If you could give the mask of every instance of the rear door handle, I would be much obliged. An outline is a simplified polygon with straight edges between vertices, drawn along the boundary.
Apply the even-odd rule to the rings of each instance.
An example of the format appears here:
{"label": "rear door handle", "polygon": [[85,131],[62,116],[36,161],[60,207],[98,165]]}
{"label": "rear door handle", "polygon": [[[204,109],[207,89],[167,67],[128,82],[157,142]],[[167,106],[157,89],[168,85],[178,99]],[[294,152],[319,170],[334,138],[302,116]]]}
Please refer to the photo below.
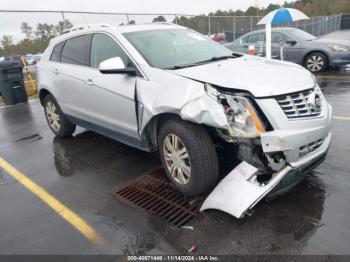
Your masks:
{"label": "rear door handle", "polygon": [[94,84],[93,80],[92,79],[88,79],[87,81],[86,79],[86,83],[90,86],[93,86]]}

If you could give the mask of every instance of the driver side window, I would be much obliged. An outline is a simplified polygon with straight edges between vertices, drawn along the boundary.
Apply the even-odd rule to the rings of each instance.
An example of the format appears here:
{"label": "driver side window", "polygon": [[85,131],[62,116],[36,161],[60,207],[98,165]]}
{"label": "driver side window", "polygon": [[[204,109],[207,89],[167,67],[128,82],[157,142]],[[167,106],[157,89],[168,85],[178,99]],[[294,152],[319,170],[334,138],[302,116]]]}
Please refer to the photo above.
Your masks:
{"label": "driver side window", "polygon": [[290,37],[283,33],[279,32],[272,32],[272,43],[279,43],[281,41],[285,43],[286,42],[290,40],[294,40],[290,38]]}
{"label": "driver side window", "polygon": [[90,61],[90,65],[91,67],[98,68],[100,63],[110,58],[119,57],[121,58],[124,63],[125,67],[130,65],[130,60],[126,54],[116,41],[109,36],[105,34],[99,33],[93,35],[91,47]]}

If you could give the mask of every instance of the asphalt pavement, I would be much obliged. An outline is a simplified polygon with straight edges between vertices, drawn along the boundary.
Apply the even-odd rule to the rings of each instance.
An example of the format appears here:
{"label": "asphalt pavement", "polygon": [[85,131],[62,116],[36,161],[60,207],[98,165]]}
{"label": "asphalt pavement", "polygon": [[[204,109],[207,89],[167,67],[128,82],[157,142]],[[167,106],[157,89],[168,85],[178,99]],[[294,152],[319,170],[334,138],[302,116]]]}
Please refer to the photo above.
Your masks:
{"label": "asphalt pavement", "polygon": [[[47,125],[40,102],[36,100],[28,103],[0,109],[0,157],[13,168],[0,168],[0,254],[186,254],[190,248],[194,247],[194,254],[350,254],[350,169],[349,165],[350,147],[349,131],[350,127],[350,71],[344,70],[339,72],[329,72],[319,76],[319,83],[334,111],[333,132],[333,140],[327,159],[300,184],[290,192],[269,203],[262,202],[257,205],[252,216],[239,220],[219,211],[208,211],[200,214],[189,224],[193,229],[182,229],[176,228],[140,210],[121,203],[110,194],[115,189],[159,166],[160,162],[157,154],[145,153],[89,131],[78,129],[72,138],[64,139],[55,138]],[[94,241],[93,234],[100,236],[101,241]],[[72,221],[78,217],[82,219],[79,223]],[[29,179],[24,181],[22,175]]]}

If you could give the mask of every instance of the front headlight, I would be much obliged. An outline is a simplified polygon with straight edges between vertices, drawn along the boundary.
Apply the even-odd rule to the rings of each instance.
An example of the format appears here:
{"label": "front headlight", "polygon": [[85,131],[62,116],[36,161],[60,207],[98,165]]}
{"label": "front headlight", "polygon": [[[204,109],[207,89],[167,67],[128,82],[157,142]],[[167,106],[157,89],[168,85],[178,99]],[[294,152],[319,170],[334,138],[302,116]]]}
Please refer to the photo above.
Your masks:
{"label": "front headlight", "polygon": [[328,46],[332,51],[337,52],[348,52],[350,51],[350,47],[339,45],[330,45]]}
{"label": "front headlight", "polygon": [[265,132],[265,128],[256,111],[254,107],[248,99],[242,96],[237,96],[228,94],[224,94],[220,93],[214,88],[210,85],[206,84],[206,88],[208,95],[214,98],[219,102],[223,109],[226,116],[229,127],[228,128],[229,135],[233,137],[241,137],[252,138],[259,137],[261,133]]}

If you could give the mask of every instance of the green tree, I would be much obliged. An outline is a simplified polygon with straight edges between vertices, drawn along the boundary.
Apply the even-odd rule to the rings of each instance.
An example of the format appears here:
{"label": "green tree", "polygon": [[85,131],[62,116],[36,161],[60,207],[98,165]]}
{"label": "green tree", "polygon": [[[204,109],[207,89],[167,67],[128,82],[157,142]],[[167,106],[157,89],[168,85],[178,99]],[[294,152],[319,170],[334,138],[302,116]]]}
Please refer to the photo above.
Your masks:
{"label": "green tree", "polygon": [[154,18],[152,22],[166,22],[166,18],[165,20],[164,16],[160,16],[162,15],[159,16],[155,18]]}
{"label": "green tree", "polygon": [[40,23],[37,26],[35,33],[36,36],[41,39],[45,41],[49,41],[52,38],[57,35],[56,27],[55,25],[43,23],[44,24]]}
{"label": "green tree", "polygon": [[13,36],[9,35],[3,35],[2,40],[1,38],[0,42],[2,46],[3,52],[5,55],[14,54],[16,53],[16,46],[13,41]]}
{"label": "green tree", "polygon": [[59,23],[55,26],[55,30],[57,34],[61,34],[65,31],[72,27],[73,27],[73,25],[69,20],[65,19],[64,21],[59,21]]}
{"label": "green tree", "polygon": [[14,44],[13,41],[13,36],[11,35],[3,35],[3,36],[1,40],[1,44],[3,47],[4,48],[11,46]]}

